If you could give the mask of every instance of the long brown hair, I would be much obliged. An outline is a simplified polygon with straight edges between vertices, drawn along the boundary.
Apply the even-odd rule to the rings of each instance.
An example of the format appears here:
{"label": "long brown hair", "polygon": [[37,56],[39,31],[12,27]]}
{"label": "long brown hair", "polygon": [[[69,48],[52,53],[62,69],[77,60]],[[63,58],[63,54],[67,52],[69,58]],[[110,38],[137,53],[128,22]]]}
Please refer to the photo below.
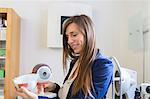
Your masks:
{"label": "long brown hair", "polygon": [[68,44],[67,42],[68,40],[65,33],[66,32],[66,28],[70,25],[68,24],[74,23],[78,25],[83,34],[85,42],[84,40],[84,42],[83,47],[80,54],[78,58],[79,61],[78,66],[78,74],[73,84],[73,90],[72,95],[76,95],[79,90],[82,90],[85,96],[88,96],[86,95],[90,94],[90,90],[93,88],[92,77],[92,65],[94,60],[96,56],[95,40],[95,36],[93,23],[91,19],[88,16],[84,15],[75,15],[77,16],[73,16],[67,19],[65,23],[63,25],[63,58],[63,66],[65,71],[67,68],[67,59],[71,57],[72,58],[74,58],[74,54],[75,54],[71,48]]}

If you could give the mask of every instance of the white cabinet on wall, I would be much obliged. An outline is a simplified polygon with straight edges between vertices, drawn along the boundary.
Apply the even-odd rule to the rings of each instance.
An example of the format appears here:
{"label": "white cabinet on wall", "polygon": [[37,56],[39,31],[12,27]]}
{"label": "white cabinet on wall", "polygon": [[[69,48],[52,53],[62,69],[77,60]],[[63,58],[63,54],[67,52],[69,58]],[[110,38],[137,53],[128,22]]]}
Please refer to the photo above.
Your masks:
{"label": "white cabinet on wall", "polygon": [[[143,82],[145,82],[150,83],[150,75],[149,77],[150,73],[149,71],[150,69],[150,60],[149,62],[150,58],[150,15],[146,14],[149,12],[143,12],[146,10],[142,11],[141,11],[135,15],[130,18],[129,19],[129,40],[128,45],[129,43],[129,48],[134,51],[140,53],[142,53],[142,57],[140,57],[142,62],[142,66],[141,66],[143,70],[142,73],[144,75],[139,75],[143,77]],[[140,70],[139,70],[140,72],[142,71]]]}

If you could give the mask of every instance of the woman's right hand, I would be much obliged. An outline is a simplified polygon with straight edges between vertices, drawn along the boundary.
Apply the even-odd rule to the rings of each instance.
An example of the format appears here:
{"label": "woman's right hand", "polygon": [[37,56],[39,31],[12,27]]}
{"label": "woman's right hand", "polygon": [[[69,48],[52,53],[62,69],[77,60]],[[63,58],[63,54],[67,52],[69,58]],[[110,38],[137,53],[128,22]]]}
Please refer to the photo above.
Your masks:
{"label": "woman's right hand", "polygon": [[18,91],[16,88],[16,92],[17,96],[20,96],[24,99],[38,99],[38,96],[35,94],[31,92],[27,89],[25,87],[21,87]]}
{"label": "woman's right hand", "polygon": [[[16,92],[17,96],[20,96],[24,99],[38,99],[38,96],[34,93],[33,93],[24,87],[21,87],[21,89],[20,87],[18,91],[16,88]],[[48,82],[44,84],[45,85],[41,84],[37,86],[38,90],[38,94],[41,93],[46,92],[50,92],[54,90],[55,90],[56,86],[56,84],[52,82],[48,81],[50,82]]]}

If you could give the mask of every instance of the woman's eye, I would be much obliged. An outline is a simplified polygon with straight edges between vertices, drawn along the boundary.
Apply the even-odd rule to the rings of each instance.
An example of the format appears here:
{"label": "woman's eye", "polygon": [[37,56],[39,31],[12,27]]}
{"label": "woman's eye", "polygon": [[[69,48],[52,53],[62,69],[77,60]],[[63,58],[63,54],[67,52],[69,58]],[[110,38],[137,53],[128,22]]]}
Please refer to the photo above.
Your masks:
{"label": "woman's eye", "polygon": [[77,36],[77,33],[74,33],[71,35],[76,36]]}

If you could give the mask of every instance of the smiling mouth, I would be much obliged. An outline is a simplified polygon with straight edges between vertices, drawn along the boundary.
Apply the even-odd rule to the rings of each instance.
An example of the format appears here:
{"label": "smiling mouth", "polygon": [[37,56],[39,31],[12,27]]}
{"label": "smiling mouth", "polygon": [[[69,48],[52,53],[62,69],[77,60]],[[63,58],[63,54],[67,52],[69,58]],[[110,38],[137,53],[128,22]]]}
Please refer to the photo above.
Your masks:
{"label": "smiling mouth", "polygon": [[71,46],[72,49],[76,49],[77,47],[77,45],[75,45]]}

